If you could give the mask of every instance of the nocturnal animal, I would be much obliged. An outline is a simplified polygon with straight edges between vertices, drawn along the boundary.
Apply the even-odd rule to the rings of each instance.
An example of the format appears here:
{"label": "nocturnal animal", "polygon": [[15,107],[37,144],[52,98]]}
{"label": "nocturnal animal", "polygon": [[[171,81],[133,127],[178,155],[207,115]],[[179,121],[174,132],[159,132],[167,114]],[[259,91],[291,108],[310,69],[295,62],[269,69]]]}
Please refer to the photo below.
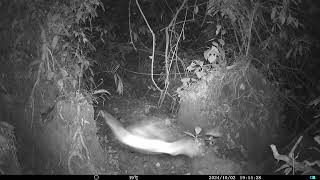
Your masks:
{"label": "nocturnal animal", "polygon": [[103,110],[99,111],[99,115],[103,117],[106,123],[111,129],[115,137],[119,142],[139,151],[142,152],[154,154],[160,154],[165,153],[173,156],[180,155],[185,155],[189,157],[194,157],[203,155],[204,151],[203,144],[190,137],[185,137],[172,141],[170,141],[163,137],[164,133],[158,127],[151,123],[142,125],[136,125],[125,127],[115,118],[107,112]]}

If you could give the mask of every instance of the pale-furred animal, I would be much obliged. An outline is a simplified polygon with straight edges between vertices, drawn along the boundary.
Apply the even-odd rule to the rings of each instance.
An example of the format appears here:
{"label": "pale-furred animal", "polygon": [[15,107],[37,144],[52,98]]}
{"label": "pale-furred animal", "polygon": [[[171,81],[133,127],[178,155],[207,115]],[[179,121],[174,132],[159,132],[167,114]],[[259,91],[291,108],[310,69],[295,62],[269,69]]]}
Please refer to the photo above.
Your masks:
{"label": "pale-furred animal", "polygon": [[189,137],[185,137],[171,142],[166,140],[166,138],[163,138],[165,131],[163,131],[156,126],[154,126],[151,124],[143,125],[139,126],[135,125],[130,127],[125,127],[117,120],[110,114],[103,110],[99,112],[99,113],[110,127],[117,140],[124,144],[140,151],[140,152],[155,153],[162,153],[169,154],[174,156],[179,155],[185,155],[191,157],[200,156],[204,154],[204,149],[203,144]]}

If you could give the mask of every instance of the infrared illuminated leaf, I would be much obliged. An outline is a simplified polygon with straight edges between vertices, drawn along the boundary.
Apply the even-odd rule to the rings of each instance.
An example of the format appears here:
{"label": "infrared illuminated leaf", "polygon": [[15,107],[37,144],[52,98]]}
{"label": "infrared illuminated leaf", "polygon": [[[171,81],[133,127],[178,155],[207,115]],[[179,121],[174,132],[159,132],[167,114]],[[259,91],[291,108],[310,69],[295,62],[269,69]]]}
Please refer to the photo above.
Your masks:
{"label": "infrared illuminated leaf", "polygon": [[201,127],[198,127],[198,125],[195,129],[195,131],[197,135],[200,134],[201,130],[202,131]]}
{"label": "infrared illuminated leaf", "polygon": [[275,172],[281,171],[280,170],[289,168],[290,166],[287,164],[282,165],[279,169],[278,167],[277,171],[276,169]]}
{"label": "infrared illuminated leaf", "polygon": [[222,26],[221,25],[217,25],[216,34],[217,35],[218,35]]}
{"label": "infrared illuminated leaf", "polygon": [[272,21],[275,17],[276,13],[277,10],[276,7],[274,7],[272,8],[271,17]]}
{"label": "infrared illuminated leaf", "polygon": [[195,14],[197,14],[199,10],[198,6],[195,6],[194,11]]}

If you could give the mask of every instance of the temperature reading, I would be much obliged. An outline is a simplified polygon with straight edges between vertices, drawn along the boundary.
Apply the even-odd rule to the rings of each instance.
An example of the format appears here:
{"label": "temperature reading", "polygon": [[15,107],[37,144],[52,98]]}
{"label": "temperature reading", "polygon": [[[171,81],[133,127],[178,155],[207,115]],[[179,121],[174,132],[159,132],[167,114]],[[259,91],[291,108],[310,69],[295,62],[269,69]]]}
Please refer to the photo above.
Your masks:
{"label": "temperature reading", "polygon": [[133,176],[129,176],[129,180],[138,180],[138,176],[134,175]]}

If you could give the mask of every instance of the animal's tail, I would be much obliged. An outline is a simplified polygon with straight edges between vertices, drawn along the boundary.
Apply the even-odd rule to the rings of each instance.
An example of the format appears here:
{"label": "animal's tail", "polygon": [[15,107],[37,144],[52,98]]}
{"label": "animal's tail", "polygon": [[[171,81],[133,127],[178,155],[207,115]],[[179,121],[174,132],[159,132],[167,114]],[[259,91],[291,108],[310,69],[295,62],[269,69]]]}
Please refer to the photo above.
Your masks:
{"label": "animal's tail", "polygon": [[192,157],[200,155],[203,153],[203,149],[200,144],[196,142],[192,139],[183,139],[173,142],[167,142],[161,139],[150,138],[142,135],[143,134],[137,134],[128,130],[124,128],[122,124],[118,121],[110,114],[104,111],[99,112],[105,120],[105,122],[109,125],[115,136],[120,142],[129,146],[136,149],[152,153],[164,153],[172,155],[176,155],[183,154]]}

